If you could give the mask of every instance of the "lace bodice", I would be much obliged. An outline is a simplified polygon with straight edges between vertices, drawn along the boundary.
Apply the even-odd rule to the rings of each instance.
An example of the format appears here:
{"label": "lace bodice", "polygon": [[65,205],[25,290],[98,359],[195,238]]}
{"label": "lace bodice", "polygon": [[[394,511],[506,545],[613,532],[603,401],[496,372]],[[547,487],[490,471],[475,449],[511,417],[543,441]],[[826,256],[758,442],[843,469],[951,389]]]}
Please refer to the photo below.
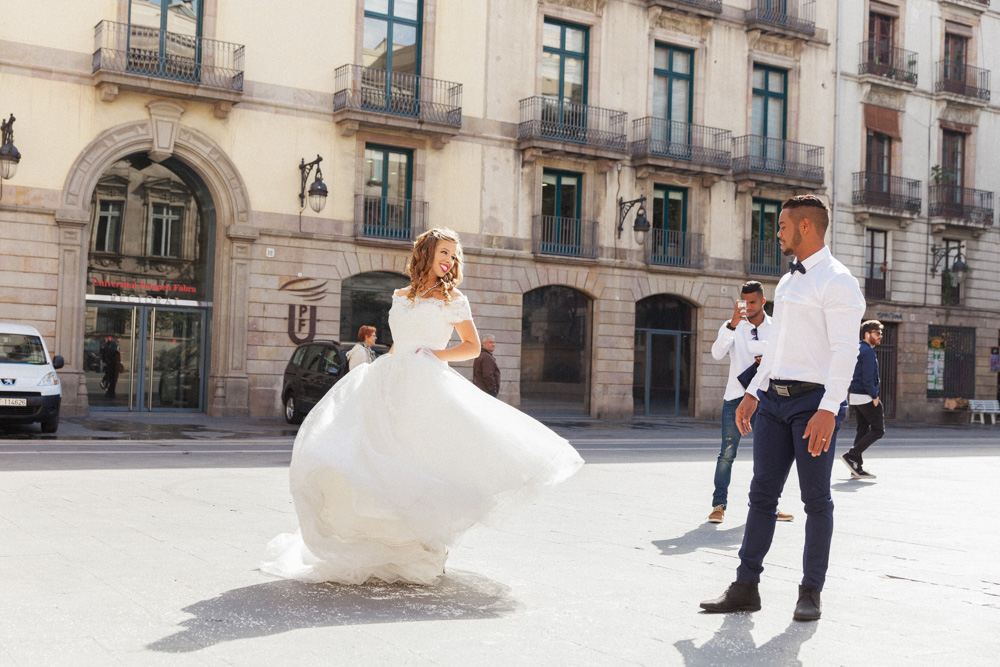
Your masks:
{"label": "lace bodice", "polygon": [[471,311],[468,299],[465,295],[454,297],[449,305],[442,300],[431,298],[420,298],[410,301],[407,297],[394,294],[388,320],[396,350],[408,348],[424,347],[434,350],[444,349],[451,338],[454,324],[471,319]]}

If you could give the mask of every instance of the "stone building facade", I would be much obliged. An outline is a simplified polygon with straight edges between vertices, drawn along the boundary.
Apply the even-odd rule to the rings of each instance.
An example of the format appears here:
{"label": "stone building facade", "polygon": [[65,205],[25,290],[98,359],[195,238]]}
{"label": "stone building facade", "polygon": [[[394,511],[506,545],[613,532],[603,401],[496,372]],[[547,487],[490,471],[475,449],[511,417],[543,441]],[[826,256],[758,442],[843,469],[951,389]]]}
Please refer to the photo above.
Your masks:
{"label": "stone building facade", "polygon": [[[309,1],[264,17],[231,0],[103,0],[95,2],[14,3],[0,45],[0,112],[13,112],[21,165],[0,196],[0,318],[35,325],[64,358],[64,415],[100,409],[199,410],[219,415],[274,416],[282,411],[282,372],[296,343],[322,338],[352,340],[359,323],[377,324],[384,343],[386,295],[401,282],[411,238],[429,226],[449,226],[461,233],[468,263],[466,282],[478,328],[497,336],[503,399],[538,415],[718,417],[728,368],[710,358],[710,348],[744,281],[759,279],[770,297],[783,264],[774,236],[779,202],[794,194],[817,193],[838,204],[834,250],[862,275],[864,212],[850,202],[847,164],[860,160],[862,81],[842,67],[839,84],[858,98],[841,106],[840,139],[854,143],[839,156],[841,178],[834,179],[837,65],[836,3],[693,0],[507,0],[487,3],[404,0]],[[892,233],[892,312],[901,312],[900,340],[914,342],[924,335],[908,316],[928,317],[933,308],[915,304],[926,282],[919,258],[923,240],[908,240],[924,222],[918,216],[883,219]],[[995,232],[983,229],[981,250],[966,249],[972,268],[961,317],[989,319],[985,241]],[[127,368],[112,398],[102,388],[99,344],[115,338]],[[314,155],[329,194],[319,213],[301,200],[315,180]],[[631,231],[640,207],[619,206],[640,199],[652,228],[641,246]],[[929,108],[937,102],[919,84],[900,97]],[[918,364],[902,346],[900,377],[918,374]],[[980,130],[993,112],[979,106]],[[986,374],[975,387],[986,393]]]}
{"label": "stone building facade", "polygon": [[995,289],[1000,276],[995,200],[1000,184],[995,148],[1000,138],[1000,110],[991,89],[991,76],[1000,66],[1000,52],[990,46],[1000,33],[1000,15],[988,0],[856,0],[842,3],[840,120],[838,126],[837,253],[861,280],[869,304],[867,316],[882,320],[888,328],[880,352],[887,406],[894,417],[914,421],[940,418],[945,398],[996,399],[1000,391],[997,355],[1000,331],[1000,302]]}

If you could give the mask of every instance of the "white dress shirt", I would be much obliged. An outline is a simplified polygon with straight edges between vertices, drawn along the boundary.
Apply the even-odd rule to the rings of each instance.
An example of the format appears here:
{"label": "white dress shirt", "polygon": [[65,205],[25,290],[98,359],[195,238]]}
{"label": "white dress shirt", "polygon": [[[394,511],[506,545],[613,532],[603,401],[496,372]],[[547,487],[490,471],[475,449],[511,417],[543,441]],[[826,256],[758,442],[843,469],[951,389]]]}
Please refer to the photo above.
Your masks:
{"label": "white dress shirt", "polygon": [[846,398],[858,356],[858,333],[866,304],[857,281],[843,264],[833,257],[828,248],[824,247],[801,262],[807,273],[791,272],[782,277],[775,291],[773,329],[759,371],[745,392],[755,397],[758,389],[767,389],[771,380],[790,380],[823,384],[826,388],[818,408],[836,414]]}
{"label": "white dress shirt", "polygon": [[728,329],[729,319],[719,329],[718,337],[711,349],[713,358],[721,361],[728,353],[730,357],[729,375],[724,397],[726,401],[742,398],[745,390],[737,378],[744,371],[754,362],[755,357],[762,356],[769,338],[773,319],[765,313],[764,319],[757,328],[758,340],[753,340],[752,332],[754,325],[745,319],[740,321],[734,330]]}

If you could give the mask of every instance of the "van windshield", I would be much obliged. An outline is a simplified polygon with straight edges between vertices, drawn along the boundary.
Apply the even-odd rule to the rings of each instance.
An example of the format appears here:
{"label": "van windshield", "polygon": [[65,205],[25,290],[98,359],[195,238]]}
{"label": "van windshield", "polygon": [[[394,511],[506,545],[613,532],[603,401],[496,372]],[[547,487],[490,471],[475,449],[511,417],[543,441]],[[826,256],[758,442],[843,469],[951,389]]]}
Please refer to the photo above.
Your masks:
{"label": "van windshield", "polygon": [[41,339],[36,336],[17,334],[0,334],[0,363],[17,363],[41,365],[48,363]]}

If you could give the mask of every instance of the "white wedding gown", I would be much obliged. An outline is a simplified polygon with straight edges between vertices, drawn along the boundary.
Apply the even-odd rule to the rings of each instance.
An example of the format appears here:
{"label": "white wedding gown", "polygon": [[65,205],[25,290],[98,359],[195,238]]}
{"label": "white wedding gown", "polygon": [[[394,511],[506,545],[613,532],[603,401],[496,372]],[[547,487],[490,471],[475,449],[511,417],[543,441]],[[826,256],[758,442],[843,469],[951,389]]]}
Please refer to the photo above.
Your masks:
{"label": "white wedding gown", "polygon": [[446,348],[455,323],[471,319],[469,302],[463,294],[449,304],[430,298],[411,300],[394,295],[389,317],[395,351],[356,369],[335,385],[307,416],[296,437],[290,469],[290,485],[300,529],[296,533],[279,535],[269,543],[261,570],[279,577],[315,582],[330,581],[359,585],[372,576],[387,582],[431,583],[442,574],[449,544],[475,523],[487,521],[500,508],[568,478],[584,463],[569,443],[539,422],[483,392],[427,350]]}

